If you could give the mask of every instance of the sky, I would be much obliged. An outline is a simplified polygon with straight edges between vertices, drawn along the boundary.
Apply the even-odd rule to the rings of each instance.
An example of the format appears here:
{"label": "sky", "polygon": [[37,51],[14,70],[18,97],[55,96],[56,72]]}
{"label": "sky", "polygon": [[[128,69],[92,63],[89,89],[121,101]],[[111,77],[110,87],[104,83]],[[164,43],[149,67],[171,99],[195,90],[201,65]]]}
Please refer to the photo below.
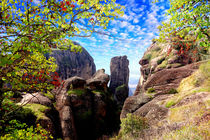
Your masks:
{"label": "sky", "polygon": [[[88,51],[93,58],[96,65],[96,69],[105,69],[105,73],[110,74],[110,62],[112,57],[118,56],[122,56],[127,55],[129,62],[129,68],[130,72],[129,77],[129,86],[132,92],[134,92],[139,80],[140,76],[140,67],[139,62],[147,48],[151,45],[153,38],[158,38],[159,33],[157,27],[164,21],[168,20],[168,16],[165,15],[166,11],[170,8],[169,0],[161,0],[157,3],[152,3],[153,0],[116,0],[117,3],[125,7],[124,12],[124,16],[117,19],[111,21],[108,28],[103,31],[115,37],[112,37],[95,33],[91,37],[85,38],[73,38],[73,41],[77,42]],[[34,3],[37,4],[41,1],[38,0],[33,0]]]}
{"label": "sky", "polygon": [[110,22],[109,26],[105,32],[108,32],[117,38],[112,37],[98,34],[94,34],[88,38],[79,38],[73,39],[82,45],[90,54],[93,58],[96,65],[96,70],[104,68],[106,73],[110,75],[110,62],[112,57],[127,55],[129,62],[129,68],[130,72],[129,77],[129,86],[133,92],[134,92],[139,80],[140,76],[140,68],[139,61],[142,57],[144,53],[151,43],[151,40],[158,37],[158,31],[157,27],[162,23],[160,22],[167,20],[167,16],[165,14],[167,9],[169,9],[169,0],[162,0],[158,3],[152,3],[152,0],[117,0],[116,2],[124,6],[125,6],[124,12],[125,12],[124,16]]}

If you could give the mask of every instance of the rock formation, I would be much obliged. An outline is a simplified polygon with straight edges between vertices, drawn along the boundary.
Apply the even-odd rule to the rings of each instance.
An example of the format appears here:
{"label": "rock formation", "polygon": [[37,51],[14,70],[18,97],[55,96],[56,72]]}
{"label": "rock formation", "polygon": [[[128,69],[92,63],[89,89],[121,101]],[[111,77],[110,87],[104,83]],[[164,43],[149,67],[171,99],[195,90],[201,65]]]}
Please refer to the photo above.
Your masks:
{"label": "rock formation", "polygon": [[114,93],[114,97],[117,102],[122,105],[124,105],[123,104],[125,100],[128,96],[129,88],[128,89],[129,73],[129,67],[128,69],[129,62],[127,58],[127,56],[116,56],[118,57],[113,57],[111,60],[110,66],[111,78],[109,87],[112,93]]}
{"label": "rock formation", "polygon": [[[121,120],[127,117],[127,114],[130,113],[135,116],[146,118],[147,127],[138,131],[132,130],[133,133],[121,134],[121,139],[141,139],[162,139],[166,138],[181,139],[187,136],[191,137],[195,134],[191,127],[197,126],[195,128],[202,126],[205,131],[208,127],[204,124],[209,121],[209,105],[206,105],[210,98],[209,84],[210,70],[210,60],[196,62],[192,63],[191,59],[186,59],[185,57],[176,55],[175,50],[171,50],[171,54],[167,55],[168,49],[171,47],[164,44],[153,43],[147,50],[139,63],[141,66],[141,77],[140,79],[134,95],[127,98],[124,104],[121,114]],[[180,133],[186,133],[186,128],[189,134],[182,137],[178,137],[176,129]],[[196,136],[203,137],[199,134],[201,130],[196,129],[199,133],[196,133]],[[197,115],[199,111],[201,115]],[[125,131],[121,129],[121,132]],[[201,113],[200,108],[203,112]]]}
{"label": "rock formation", "polygon": [[[56,59],[56,63],[58,66],[57,71],[59,74],[59,75],[63,80],[74,76],[78,76],[83,78],[85,79],[89,79],[96,71],[96,67],[93,59],[87,51],[83,48],[81,54],[79,51],[78,53],[72,52],[69,50],[54,50],[51,55],[47,55],[47,59],[50,56],[54,57]],[[77,45],[79,45],[78,43]]]}
{"label": "rock formation", "polygon": [[[73,77],[68,79],[64,81],[64,85],[53,91],[56,96],[56,108],[59,113],[63,137],[64,140],[73,139],[71,140],[95,139],[102,135],[105,132],[113,126],[113,121],[116,123],[115,115],[110,115],[110,113],[116,112],[117,108],[110,104],[112,102],[107,91],[107,84],[109,81],[109,75],[105,74],[104,68],[96,72],[90,79],[86,80],[80,77]],[[111,120],[112,118],[112,121],[108,121]]]}

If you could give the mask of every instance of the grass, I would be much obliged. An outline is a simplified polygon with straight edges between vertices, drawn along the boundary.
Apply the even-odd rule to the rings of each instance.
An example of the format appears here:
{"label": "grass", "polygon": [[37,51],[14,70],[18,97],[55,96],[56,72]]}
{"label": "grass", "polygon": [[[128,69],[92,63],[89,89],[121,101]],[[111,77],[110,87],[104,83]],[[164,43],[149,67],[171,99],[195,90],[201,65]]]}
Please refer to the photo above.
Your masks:
{"label": "grass", "polygon": [[208,127],[209,123],[208,125],[203,125],[198,127],[199,126],[189,125],[185,126],[178,130],[167,133],[166,133],[161,137],[157,138],[160,140],[203,140],[207,139],[206,140],[210,138],[210,133]]}
{"label": "grass", "polygon": [[160,58],[157,62],[158,66],[159,65],[165,60],[165,57],[161,57],[163,58]]}
{"label": "grass", "polygon": [[170,107],[175,105],[177,103],[173,100],[171,100],[167,102],[165,106],[166,108],[170,108]]}
{"label": "grass", "polygon": [[34,114],[37,118],[37,120],[42,119],[48,119],[48,117],[46,117],[44,111],[45,113],[45,110],[49,109],[49,107],[39,104],[27,104],[22,108],[30,109]]}
{"label": "grass", "polygon": [[70,90],[67,92],[69,96],[70,95],[72,94],[80,96],[84,94],[85,93],[87,92],[83,89],[73,89],[71,90]]}
{"label": "grass", "polygon": [[165,60],[159,65],[157,66],[160,68],[166,68],[167,64],[168,64],[167,60]]}
{"label": "grass", "polygon": [[155,89],[151,87],[152,88],[148,88],[147,91],[147,93],[151,94],[155,93]]}

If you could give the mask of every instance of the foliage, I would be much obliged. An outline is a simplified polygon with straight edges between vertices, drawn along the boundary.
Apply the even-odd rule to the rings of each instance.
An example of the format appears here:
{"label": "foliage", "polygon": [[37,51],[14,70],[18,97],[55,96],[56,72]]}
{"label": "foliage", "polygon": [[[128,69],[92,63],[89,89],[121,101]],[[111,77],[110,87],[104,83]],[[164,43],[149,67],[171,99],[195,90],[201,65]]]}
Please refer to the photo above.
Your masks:
{"label": "foliage", "polygon": [[[29,127],[25,124],[18,123],[16,120],[11,120],[10,123],[12,124],[15,124],[16,127],[14,127],[14,125],[13,126],[9,126],[10,131],[9,131],[10,133],[0,137],[1,140],[15,140],[13,139],[23,140],[27,139],[28,140],[45,140],[49,138],[53,139],[53,137],[44,129],[38,124],[36,128],[32,127],[34,126]],[[17,129],[17,127],[23,128],[21,129]]]}
{"label": "foliage", "polygon": [[130,114],[127,114],[127,117],[121,120],[121,132],[120,130],[121,135],[125,135],[129,133],[130,133],[134,136],[137,136],[138,133],[144,129],[146,129],[148,126],[145,119],[142,117]]}
{"label": "foliage", "polygon": [[[60,84],[49,80],[45,80],[51,77],[51,73],[55,71],[56,66],[53,58],[46,59],[43,55],[51,51],[52,48],[67,49],[71,46],[71,51],[75,51],[77,52],[81,51],[81,47],[74,44],[69,37],[73,37],[77,36],[82,37],[87,37],[96,32],[95,27],[101,27],[106,28],[111,20],[123,14],[122,7],[114,2],[116,0],[89,0],[85,1],[81,0],[73,0],[69,1],[65,0],[61,1],[51,0],[50,1],[42,0],[38,4],[30,0],[23,1],[19,0],[4,0],[1,2],[0,17],[0,28],[1,32],[0,43],[1,43],[0,50],[0,79],[5,83],[10,83],[11,85],[10,90],[17,91],[21,90],[33,92],[39,89],[44,89],[49,90],[48,83],[57,86]],[[40,81],[32,80],[31,79],[36,76]],[[25,74],[30,75],[30,77],[24,77]]]}
{"label": "foliage", "polygon": [[154,93],[155,91],[155,89],[151,87],[147,89],[147,93]]}
{"label": "foliage", "polygon": [[80,96],[84,94],[85,93],[87,92],[83,89],[73,89],[71,90],[70,90],[67,92],[69,95],[74,94]]}
{"label": "foliage", "polygon": [[192,58],[194,58],[193,62],[194,61],[196,61],[200,58],[196,58],[201,54],[207,54],[210,47],[209,28],[209,15],[208,17],[210,5],[208,1],[206,0],[193,0],[195,1],[187,0],[171,0],[170,3],[170,8],[167,12],[167,16],[169,16],[169,20],[167,22],[163,22],[161,26],[158,27],[160,31],[160,36],[158,40],[161,42],[170,42],[172,46],[173,47],[178,49],[180,51],[176,52],[180,55],[187,55]]}

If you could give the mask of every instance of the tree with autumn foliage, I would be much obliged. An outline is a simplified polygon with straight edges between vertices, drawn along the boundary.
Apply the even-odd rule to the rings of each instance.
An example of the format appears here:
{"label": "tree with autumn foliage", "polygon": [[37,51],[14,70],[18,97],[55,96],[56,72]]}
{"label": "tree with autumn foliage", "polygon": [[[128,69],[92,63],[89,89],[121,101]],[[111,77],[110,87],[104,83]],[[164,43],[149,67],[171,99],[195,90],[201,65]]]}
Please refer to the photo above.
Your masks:
{"label": "tree with autumn foliage", "polygon": [[[54,58],[46,59],[45,54],[50,52],[54,49],[69,49],[70,45],[70,51],[81,52],[82,48],[74,44],[70,37],[90,37],[95,32],[99,32],[96,30],[102,28],[106,29],[110,21],[122,15],[123,15],[123,7],[115,3],[117,0],[42,0],[38,1],[28,0],[1,0],[0,7],[0,109],[2,109],[2,104],[6,98],[9,98],[7,93],[10,92],[16,93],[21,92],[26,92],[31,93],[39,91],[48,91],[61,84],[58,74],[55,72],[56,66]],[[0,110],[0,121],[5,114],[5,111]]]}
{"label": "tree with autumn foliage", "polygon": [[209,10],[210,6],[208,0],[170,0],[170,8],[167,12],[166,16],[169,16],[169,20],[165,22],[163,22],[161,26],[158,27],[160,31],[160,35],[158,41],[161,42],[166,42],[170,43],[172,47],[177,49],[179,55],[181,54],[185,54],[189,55],[194,58],[199,57],[196,55],[204,56],[208,58],[207,54],[209,53],[210,49],[210,32],[209,25],[210,27],[209,20]]}

